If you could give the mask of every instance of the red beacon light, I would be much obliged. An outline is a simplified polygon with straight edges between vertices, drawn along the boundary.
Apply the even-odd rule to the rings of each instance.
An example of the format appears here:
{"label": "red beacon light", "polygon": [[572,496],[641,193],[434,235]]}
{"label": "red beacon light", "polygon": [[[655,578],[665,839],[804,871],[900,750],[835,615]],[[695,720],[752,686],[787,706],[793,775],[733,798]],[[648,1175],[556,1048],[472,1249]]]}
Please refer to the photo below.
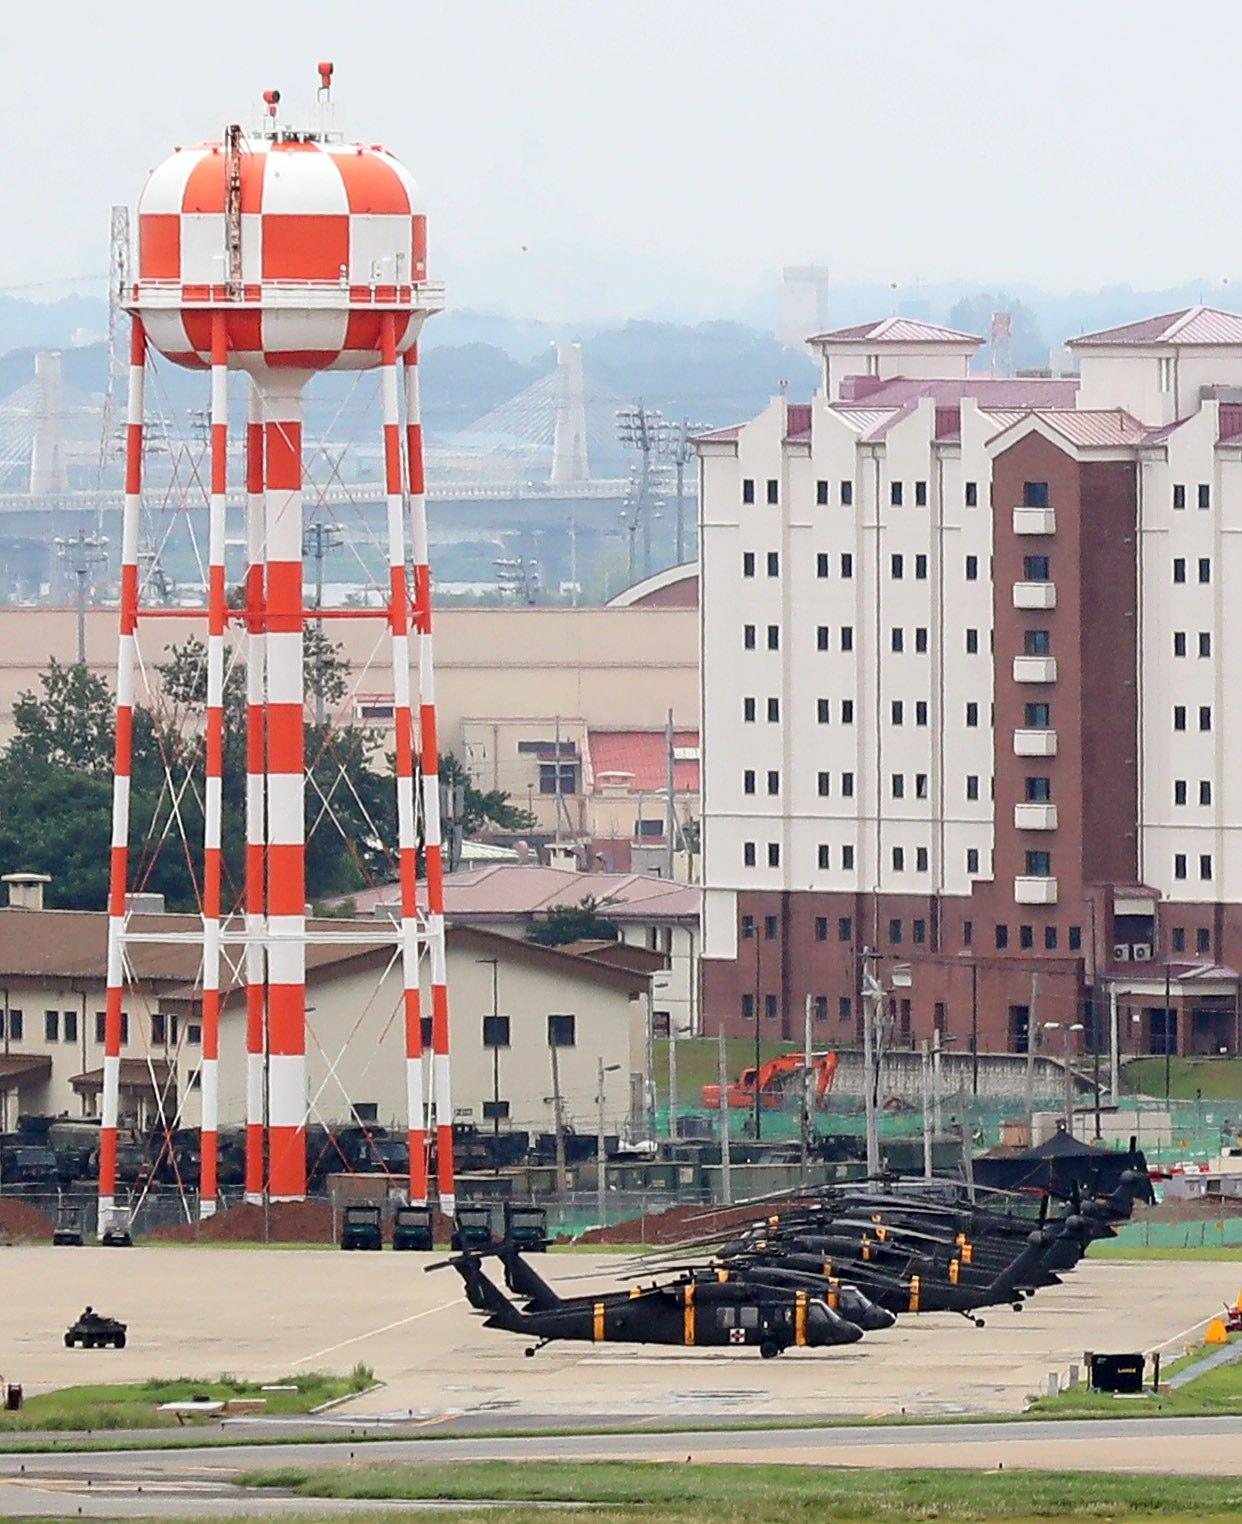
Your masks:
{"label": "red beacon light", "polygon": [[264,90],[262,98],[265,104],[268,116],[274,120],[277,113],[277,108],[281,98],[280,90],[276,89]]}
{"label": "red beacon light", "polygon": [[334,64],[330,61],[320,61],[317,66],[320,81],[319,92],[321,98],[326,99],[330,91],[334,70]]}

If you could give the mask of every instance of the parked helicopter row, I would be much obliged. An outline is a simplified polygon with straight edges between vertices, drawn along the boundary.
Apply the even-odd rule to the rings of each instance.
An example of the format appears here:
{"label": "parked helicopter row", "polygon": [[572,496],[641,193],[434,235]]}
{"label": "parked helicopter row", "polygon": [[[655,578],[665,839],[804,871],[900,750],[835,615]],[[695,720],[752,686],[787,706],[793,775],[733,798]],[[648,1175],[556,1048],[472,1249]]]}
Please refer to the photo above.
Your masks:
{"label": "parked helicopter row", "polygon": [[[1130,1216],[1135,1200],[1151,1199],[1145,1160],[1133,1148],[1128,1156],[1113,1155],[1107,1176],[1083,1185],[1076,1178],[1061,1197],[1055,1184],[1037,1193],[984,1189],[955,1180],[872,1182],[822,1190],[778,1203],[722,1240],[719,1230],[634,1263],[632,1283],[612,1291],[565,1297],[555,1291],[511,1242],[460,1254],[445,1262],[461,1276],[470,1305],[489,1327],[534,1338],[528,1356],[554,1340],[716,1347],[756,1347],[765,1359],[795,1347],[822,1348],[849,1343],[893,1325],[898,1316],[951,1311],[982,1327],[981,1311],[1002,1304],[1018,1310],[1038,1291],[1058,1285],[1095,1239],[1115,1236],[1114,1223]],[[494,1254],[501,1264],[508,1295],[489,1274],[485,1263]]]}

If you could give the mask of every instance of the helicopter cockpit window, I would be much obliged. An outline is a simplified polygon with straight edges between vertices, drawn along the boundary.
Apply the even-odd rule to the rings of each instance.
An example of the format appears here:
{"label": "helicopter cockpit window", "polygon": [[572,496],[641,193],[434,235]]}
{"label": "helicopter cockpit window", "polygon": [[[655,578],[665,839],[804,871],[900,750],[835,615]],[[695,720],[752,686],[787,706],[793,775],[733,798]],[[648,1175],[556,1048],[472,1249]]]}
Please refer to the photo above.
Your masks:
{"label": "helicopter cockpit window", "polygon": [[733,1328],[736,1324],[736,1308],[732,1306],[722,1306],[717,1309],[717,1323],[720,1328]]}
{"label": "helicopter cockpit window", "polygon": [[738,1309],[740,1326],[744,1328],[757,1328],[759,1324],[759,1309],[755,1306],[743,1306]]}

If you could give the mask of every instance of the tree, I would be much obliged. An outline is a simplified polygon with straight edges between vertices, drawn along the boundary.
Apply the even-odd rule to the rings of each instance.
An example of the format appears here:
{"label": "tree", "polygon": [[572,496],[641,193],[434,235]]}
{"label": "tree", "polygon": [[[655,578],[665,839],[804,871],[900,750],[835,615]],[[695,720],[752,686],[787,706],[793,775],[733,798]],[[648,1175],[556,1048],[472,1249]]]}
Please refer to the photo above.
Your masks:
{"label": "tree", "polygon": [[546,946],[557,946],[579,941],[614,941],[618,939],[618,930],[614,923],[598,914],[599,902],[591,896],[587,896],[575,906],[557,906],[548,911],[544,917],[531,923],[526,930],[526,940]]}
{"label": "tree", "polygon": [[462,763],[452,753],[441,753],[438,760],[440,780],[449,786],[464,786],[464,809],[461,822],[464,834],[468,836],[490,827],[503,831],[518,832],[535,830],[537,823],[536,818],[529,810],[513,804],[508,793],[501,790],[482,791],[476,787]]}

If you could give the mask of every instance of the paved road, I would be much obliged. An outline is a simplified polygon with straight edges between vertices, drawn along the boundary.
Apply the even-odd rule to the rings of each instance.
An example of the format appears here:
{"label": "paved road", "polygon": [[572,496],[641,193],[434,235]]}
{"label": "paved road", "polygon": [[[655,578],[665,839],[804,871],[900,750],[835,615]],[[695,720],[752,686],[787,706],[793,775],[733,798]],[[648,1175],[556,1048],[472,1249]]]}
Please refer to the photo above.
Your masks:
{"label": "paved road", "polygon": [[1242,1475],[1242,1417],[1154,1419],[891,1426],[725,1432],[708,1430],[674,1435],[578,1435],[535,1439],[385,1440],[358,1447],[346,1441],[305,1448],[290,1444],[231,1448],[36,1456],[0,1455],[0,1516],[90,1517],[208,1517],[242,1513],[277,1517],[298,1510],[327,1514],[387,1510],[378,1504],[312,1503],[278,1494],[239,1492],[230,1480],[238,1471],[257,1466],[340,1464],[356,1457],[372,1461],[520,1459],[627,1459],[900,1467],[904,1466],[1033,1469],[1125,1470],[1156,1473]]}

